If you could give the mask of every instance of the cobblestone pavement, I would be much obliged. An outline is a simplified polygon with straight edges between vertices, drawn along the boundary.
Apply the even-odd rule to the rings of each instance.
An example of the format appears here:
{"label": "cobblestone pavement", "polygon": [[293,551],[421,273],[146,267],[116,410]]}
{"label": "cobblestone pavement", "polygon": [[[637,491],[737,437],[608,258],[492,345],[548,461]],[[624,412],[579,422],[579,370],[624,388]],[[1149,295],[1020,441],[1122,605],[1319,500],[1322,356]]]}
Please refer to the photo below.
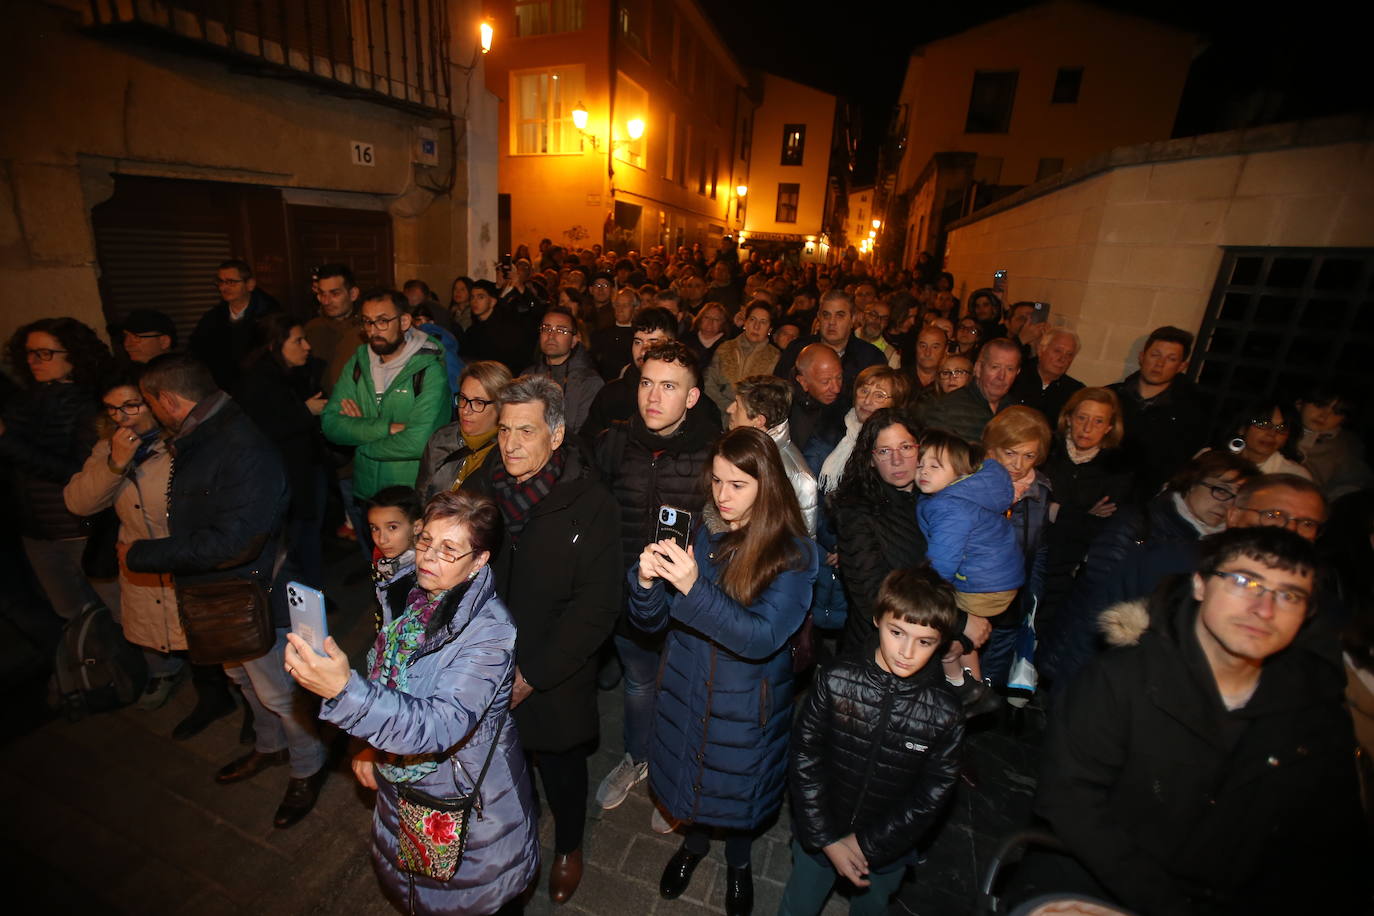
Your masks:
{"label": "cobblestone pavement", "polygon": [[[161,710],[149,713],[132,708],[71,723],[53,719],[10,738],[0,761],[0,806],[9,822],[0,834],[0,850],[9,872],[42,897],[47,911],[197,914],[392,913],[377,887],[368,856],[371,797],[353,781],[342,761],[346,738],[331,731],[336,763],[315,811],[294,828],[281,832],[270,825],[288,774],[276,767],[244,783],[221,787],[213,782],[214,770],[247,750],[237,742],[241,717],[231,715],[185,743],[170,740],[171,728],[194,704],[187,685]],[[894,900],[891,912],[954,915],[970,912],[976,873],[997,839],[1025,815],[1032,785],[1033,743],[989,731],[971,740],[971,757],[980,778],[977,791],[963,786],[927,856]],[[658,874],[680,840],[650,831],[651,804],[642,783],[618,809],[603,812],[592,799],[582,886],[567,906],[554,908],[545,890],[547,866],[527,913],[538,916],[558,910],[604,916],[723,912],[724,861],[717,843],[681,900],[663,901],[657,893]],[[356,549],[332,544],[329,592],[341,609],[330,624],[356,662],[371,639],[370,587],[355,570]],[[785,810],[755,845],[755,913],[773,915],[790,868],[788,817]],[[603,744],[591,761],[592,790],[620,757],[621,693],[602,692]],[[551,824],[546,818],[540,829],[545,861],[551,856]],[[837,894],[824,913],[844,913],[847,907]],[[32,702],[35,691],[11,693],[13,702]]]}

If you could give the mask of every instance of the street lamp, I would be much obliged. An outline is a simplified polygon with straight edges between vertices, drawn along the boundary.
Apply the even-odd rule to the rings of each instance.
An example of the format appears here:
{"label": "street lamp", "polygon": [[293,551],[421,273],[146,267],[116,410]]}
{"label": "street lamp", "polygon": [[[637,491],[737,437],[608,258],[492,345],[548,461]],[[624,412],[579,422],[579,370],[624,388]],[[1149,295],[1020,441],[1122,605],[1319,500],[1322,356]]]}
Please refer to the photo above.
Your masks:
{"label": "street lamp", "polygon": [[585,131],[588,123],[589,114],[583,103],[579,100],[576,106],[571,113],[574,125],[580,131]]}
{"label": "street lamp", "polygon": [[748,189],[747,185],[741,184],[736,187],[737,198],[743,198],[747,195]]}
{"label": "street lamp", "polygon": [[882,222],[880,219],[874,218],[871,224],[873,230],[877,230],[881,228]]}
{"label": "street lamp", "polygon": [[482,21],[479,26],[481,52],[485,54],[491,51],[493,35],[493,25],[488,21]]}
{"label": "street lamp", "polygon": [[627,121],[626,127],[628,135],[632,141],[637,141],[643,136],[645,128],[645,122],[639,118],[634,118]]}

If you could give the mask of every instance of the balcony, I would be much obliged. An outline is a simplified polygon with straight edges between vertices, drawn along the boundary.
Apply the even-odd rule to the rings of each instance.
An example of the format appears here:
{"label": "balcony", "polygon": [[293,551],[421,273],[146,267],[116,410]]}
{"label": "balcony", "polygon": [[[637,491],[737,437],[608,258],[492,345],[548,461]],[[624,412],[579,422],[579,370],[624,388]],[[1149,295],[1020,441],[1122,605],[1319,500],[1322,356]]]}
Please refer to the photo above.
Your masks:
{"label": "balcony", "polygon": [[126,37],[171,44],[199,53],[227,59],[240,71],[302,81],[341,96],[367,99],[428,117],[450,114],[451,85],[448,0],[164,0],[90,0],[83,11],[84,26],[94,34],[106,37]]}

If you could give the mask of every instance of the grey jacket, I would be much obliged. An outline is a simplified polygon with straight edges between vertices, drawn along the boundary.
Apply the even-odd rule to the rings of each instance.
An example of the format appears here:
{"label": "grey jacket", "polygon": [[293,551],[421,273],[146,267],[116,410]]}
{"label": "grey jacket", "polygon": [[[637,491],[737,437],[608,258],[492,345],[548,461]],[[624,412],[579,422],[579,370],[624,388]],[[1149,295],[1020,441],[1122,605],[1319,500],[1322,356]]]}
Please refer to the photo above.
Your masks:
{"label": "grey jacket", "polygon": [[[434,754],[440,758],[439,768],[410,785],[441,799],[470,793],[484,762],[499,723],[506,718],[497,749],[480,790],[482,816],[472,815],[464,857],[454,877],[445,884],[411,876],[399,869],[397,850],[397,790],[380,777],[373,825],[374,861],[385,894],[406,912],[493,913],[524,890],[539,871],[539,851],[529,774],[514,720],[508,717],[514,669],[515,627],[505,606],[496,596],[491,570],[484,567],[472,582],[447,627],[424,642],[410,659],[406,693],[366,680],[355,670],[342,694],[322,704],[321,717],[381,751],[399,754]],[[449,757],[457,758],[464,775],[458,778]]]}
{"label": "grey jacket", "polygon": [[767,431],[777,446],[790,483],[796,493],[806,527],[809,536],[814,538],[816,533],[818,505],[818,489],[816,479],[807,464],[800,450],[791,440],[789,421],[785,420]]}
{"label": "grey jacket", "polygon": [[559,367],[550,367],[543,360],[525,369],[524,375],[539,375],[551,378],[563,388],[565,397],[565,428],[570,431],[579,430],[586,419],[593,400],[605,383],[584,347],[579,345],[572,350],[566,363]]}

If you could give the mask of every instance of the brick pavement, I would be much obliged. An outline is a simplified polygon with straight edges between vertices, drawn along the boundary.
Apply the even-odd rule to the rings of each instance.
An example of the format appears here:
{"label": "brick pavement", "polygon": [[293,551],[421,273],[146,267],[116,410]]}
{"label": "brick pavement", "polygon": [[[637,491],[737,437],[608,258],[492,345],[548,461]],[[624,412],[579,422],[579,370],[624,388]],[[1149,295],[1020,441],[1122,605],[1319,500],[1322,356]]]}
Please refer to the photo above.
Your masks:
{"label": "brick pavement", "polygon": [[[0,761],[0,802],[9,823],[0,838],[0,855],[54,911],[196,914],[392,913],[377,888],[368,857],[371,795],[358,787],[339,762],[313,814],[291,830],[277,831],[270,824],[288,775],[283,767],[227,788],[213,783],[214,770],[244,751],[238,743],[239,715],[220,721],[189,742],[173,742],[167,735],[194,702],[189,688],[183,688],[164,709],[152,713],[129,709],[76,722],[51,721],[11,739]],[[664,901],[657,895],[658,874],[680,841],[650,831],[651,804],[641,784],[619,808],[605,813],[591,801],[584,882],[564,911],[604,916],[723,912],[723,856],[717,843],[682,900]],[[983,784],[976,793],[962,790],[926,860],[893,904],[893,913],[960,914],[969,912],[974,873],[996,839],[1027,808],[1033,755],[1019,742],[992,733],[973,739]],[[357,552],[333,545],[329,592],[343,609],[330,623],[353,659],[359,659],[371,636],[370,588],[351,568]],[[790,866],[788,817],[785,810],[755,845],[756,913],[774,914]],[[619,758],[621,702],[619,690],[602,693],[603,745],[590,762],[593,788]],[[547,867],[527,912],[532,916],[554,912],[544,888]],[[541,823],[544,859],[550,858],[551,822]],[[826,915],[847,911],[838,895],[827,905]],[[341,760],[346,740],[333,731],[335,757]]]}

